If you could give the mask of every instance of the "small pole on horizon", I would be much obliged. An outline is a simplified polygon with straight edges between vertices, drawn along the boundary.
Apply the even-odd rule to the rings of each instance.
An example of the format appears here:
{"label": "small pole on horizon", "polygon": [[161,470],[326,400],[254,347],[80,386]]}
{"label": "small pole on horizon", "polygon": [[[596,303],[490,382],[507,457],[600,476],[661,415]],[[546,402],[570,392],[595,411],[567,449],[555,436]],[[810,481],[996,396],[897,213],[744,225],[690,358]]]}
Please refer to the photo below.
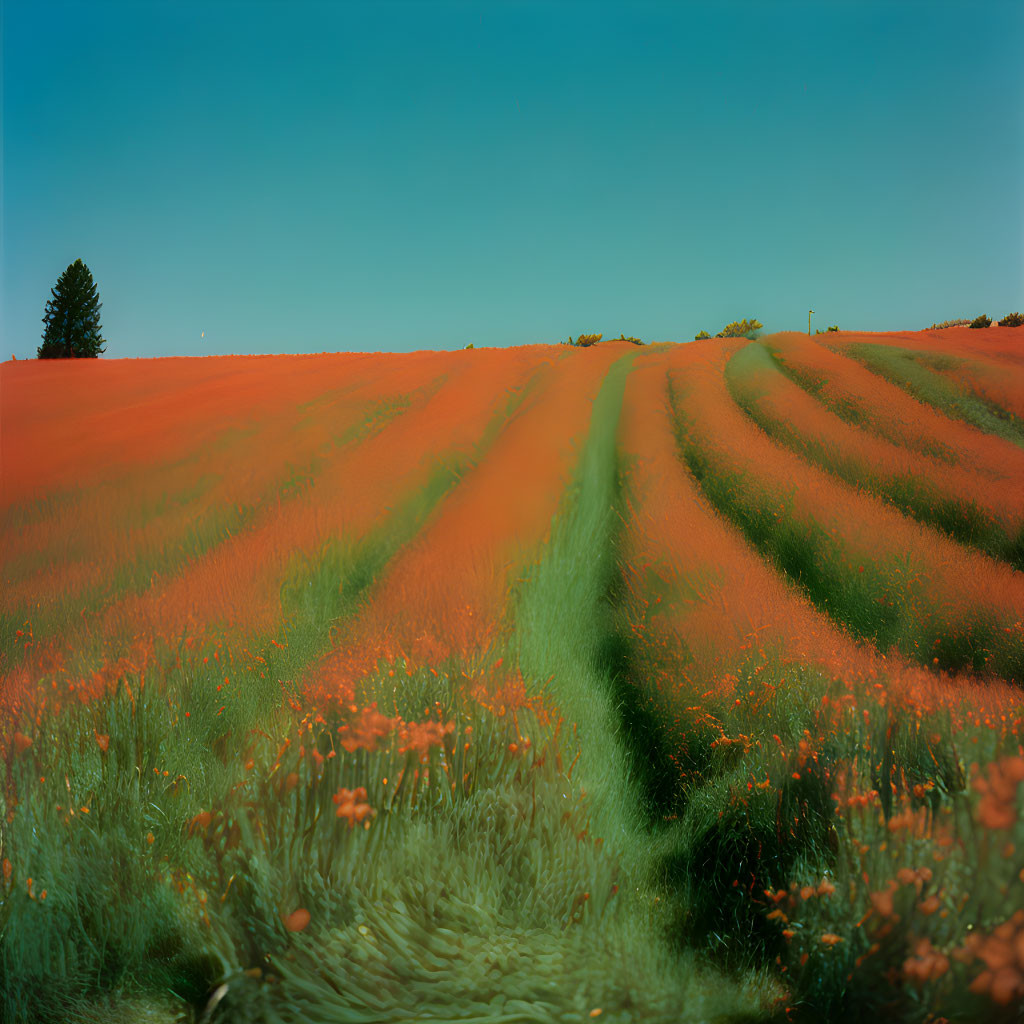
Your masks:
{"label": "small pole on horizon", "polygon": [[811,316],[814,312],[814,310],[810,308],[808,315],[808,332],[809,338],[811,335]]}

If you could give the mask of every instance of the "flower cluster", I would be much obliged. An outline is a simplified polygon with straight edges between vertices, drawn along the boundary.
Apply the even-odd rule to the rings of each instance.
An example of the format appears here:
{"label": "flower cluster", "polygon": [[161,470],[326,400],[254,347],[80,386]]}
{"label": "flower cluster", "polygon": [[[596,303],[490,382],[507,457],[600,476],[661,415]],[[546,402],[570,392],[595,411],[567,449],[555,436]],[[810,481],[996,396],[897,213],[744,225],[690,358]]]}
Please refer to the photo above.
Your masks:
{"label": "flower cluster", "polygon": [[996,927],[990,934],[974,933],[969,936],[962,947],[953,953],[954,957],[964,963],[980,960],[986,967],[970,984],[970,990],[977,994],[987,994],[996,1004],[1005,1005],[1024,999],[1024,910],[1018,910],[1009,920]]}
{"label": "flower cluster", "polygon": [[374,810],[367,802],[367,791],[364,786],[352,790],[342,787],[331,797],[337,808],[335,816],[348,818],[350,830],[357,822],[362,823],[367,818],[376,814]]}
{"label": "flower cluster", "polygon": [[1024,757],[1011,755],[989,765],[986,778],[977,773],[971,785],[981,796],[977,811],[978,819],[981,824],[989,828],[1002,829],[1010,828],[1017,819],[1017,786],[1024,778]]}
{"label": "flower cluster", "polygon": [[375,702],[369,707],[362,710],[356,718],[338,728],[339,742],[343,749],[350,753],[361,748],[371,752],[377,750],[379,741],[391,733],[401,722],[400,718],[390,718],[380,713]]}
{"label": "flower cluster", "polygon": [[947,956],[933,947],[930,939],[924,937],[915,944],[912,955],[905,960],[903,966],[903,974],[910,981],[919,987],[942,976],[949,970],[950,962]]}
{"label": "flower cluster", "polygon": [[455,727],[454,722],[445,723],[430,721],[421,723],[410,722],[403,725],[398,732],[402,745],[399,749],[400,754],[411,750],[419,753],[421,760],[426,760],[432,747],[443,747],[444,737],[453,732]]}

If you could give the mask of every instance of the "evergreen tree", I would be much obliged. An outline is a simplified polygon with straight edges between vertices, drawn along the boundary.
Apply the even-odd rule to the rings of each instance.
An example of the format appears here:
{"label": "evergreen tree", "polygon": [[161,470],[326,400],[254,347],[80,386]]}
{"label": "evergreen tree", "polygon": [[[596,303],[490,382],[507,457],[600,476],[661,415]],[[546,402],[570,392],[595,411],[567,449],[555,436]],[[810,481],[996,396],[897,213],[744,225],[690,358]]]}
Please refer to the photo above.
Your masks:
{"label": "evergreen tree", "polygon": [[99,308],[103,305],[99,302],[97,287],[87,266],[79,258],[65,270],[58,280],[55,288],[51,289],[52,298],[47,300],[43,321],[44,325],[43,342],[37,353],[39,358],[71,358],[96,357],[104,351],[104,340],[100,334]]}

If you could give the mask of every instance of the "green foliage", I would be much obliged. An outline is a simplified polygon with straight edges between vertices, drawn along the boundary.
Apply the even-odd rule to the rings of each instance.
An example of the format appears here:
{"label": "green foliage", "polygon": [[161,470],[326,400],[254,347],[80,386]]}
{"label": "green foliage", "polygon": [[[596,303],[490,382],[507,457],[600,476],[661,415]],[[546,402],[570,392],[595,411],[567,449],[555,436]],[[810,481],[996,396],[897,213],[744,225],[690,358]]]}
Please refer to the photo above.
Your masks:
{"label": "green foliage", "polygon": [[929,329],[942,329],[951,327],[964,326],[970,325],[971,321],[969,318],[958,318],[944,321],[940,323],[933,323]]}
{"label": "green foliage", "polygon": [[819,330],[821,329],[816,330],[815,334],[831,333],[838,332],[840,329],[838,325],[833,325],[828,327],[825,331]]}
{"label": "green foliage", "polygon": [[569,344],[578,347],[589,347],[595,344],[601,340],[602,334],[599,333],[595,334],[580,334],[574,341],[570,335]]}
{"label": "green foliage", "polygon": [[702,330],[697,334],[695,335],[694,340],[705,340],[710,338],[711,336],[707,331]]}
{"label": "green foliage", "polygon": [[981,314],[972,321],[969,325],[970,328],[988,328],[992,323],[991,319],[984,314]]}
{"label": "green foliage", "polygon": [[716,336],[720,338],[747,338],[753,341],[758,336],[758,332],[764,327],[757,319],[743,319],[743,320],[731,322],[724,327]]}
{"label": "green foliage", "polygon": [[998,326],[1015,327],[1024,326],[1024,315],[1019,312],[1015,312],[1006,315],[998,321]]}
{"label": "green foliage", "polygon": [[61,274],[47,301],[43,321],[44,325],[43,342],[37,353],[39,358],[95,358],[104,351],[104,340],[100,334],[99,311],[102,305],[98,299],[97,287],[87,266],[79,258]]}

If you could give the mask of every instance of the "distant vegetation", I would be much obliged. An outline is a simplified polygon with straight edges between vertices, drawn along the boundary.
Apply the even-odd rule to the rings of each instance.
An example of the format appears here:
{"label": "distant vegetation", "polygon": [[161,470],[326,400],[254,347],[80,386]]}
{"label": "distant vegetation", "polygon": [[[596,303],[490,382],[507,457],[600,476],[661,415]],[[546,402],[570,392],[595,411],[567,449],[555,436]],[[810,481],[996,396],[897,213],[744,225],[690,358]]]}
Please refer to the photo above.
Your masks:
{"label": "distant vegetation", "polygon": [[[594,334],[581,334],[574,340],[570,335],[566,344],[578,347],[589,347],[598,343],[604,336],[600,333]],[[624,333],[616,338],[606,339],[611,341],[626,342],[637,345],[642,345],[645,343],[640,339],[633,336],[625,336]]]}
{"label": "distant vegetation", "polygon": [[[972,320],[968,318],[962,318],[947,320],[940,323],[933,323],[929,329],[942,329],[952,327],[967,326],[978,329],[990,327],[993,321],[987,315],[982,314]],[[1024,326],[1024,315],[1019,312],[1015,312],[1006,315],[998,321],[998,326],[1011,327]]]}
{"label": "distant vegetation", "polygon": [[[756,318],[733,321],[728,324],[714,336],[720,338],[728,338],[745,337],[751,340],[755,340],[763,326]],[[708,333],[702,330],[695,336],[694,340],[703,340],[711,337]]]}
{"label": "distant vegetation", "polygon": [[833,325],[828,327],[825,331],[818,329],[815,334],[831,333],[840,331],[838,325]]}
{"label": "distant vegetation", "polygon": [[944,321],[940,323],[933,323],[929,329],[942,329],[951,327],[966,326],[970,325],[971,321],[969,318],[958,318]]}

